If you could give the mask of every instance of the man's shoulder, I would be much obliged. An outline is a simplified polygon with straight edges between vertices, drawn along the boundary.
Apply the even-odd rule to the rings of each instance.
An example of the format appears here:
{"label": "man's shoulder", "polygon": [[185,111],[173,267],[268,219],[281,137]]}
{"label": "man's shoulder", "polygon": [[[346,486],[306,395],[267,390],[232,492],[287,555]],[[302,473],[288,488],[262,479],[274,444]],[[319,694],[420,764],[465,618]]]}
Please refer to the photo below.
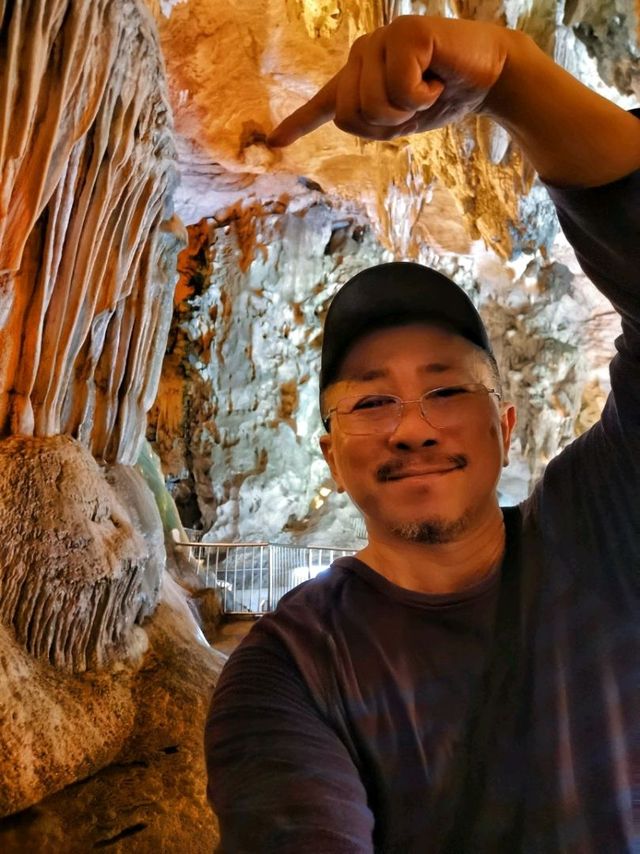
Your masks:
{"label": "man's shoulder", "polygon": [[338,559],[314,577],[302,583],[282,596],[273,612],[265,615],[260,621],[264,630],[271,630],[275,626],[280,626],[290,631],[298,629],[306,633],[327,631],[341,608],[344,590],[353,581],[354,576],[350,569],[351,558],[347,557]]}
{"label": "man's shoulder", "polygon": [[231,658],[265,662],[269,667],[277,667],[286,672],[298,672],[320,708],[327,708],[326,696],[336,664],[336,655],[333,638],[335,626],[339,623],[344,588],[349,585],[353,575],[348,568],[349,558],[342,558],[310,580],[304,582],[282,597],[275,610],[260,617]]}
{"label": "man's shoulder", "polygon": [[314,577],[300,584],[282,596],[274,610],[263,615],[256,623],[243,642],[242,646],[253,645],[279,647],[297,645],[299,641],[308,645],[330,631],[342,608],[344,590],[351,582],[354,576],[349,567],[352,558],[339,558]]}

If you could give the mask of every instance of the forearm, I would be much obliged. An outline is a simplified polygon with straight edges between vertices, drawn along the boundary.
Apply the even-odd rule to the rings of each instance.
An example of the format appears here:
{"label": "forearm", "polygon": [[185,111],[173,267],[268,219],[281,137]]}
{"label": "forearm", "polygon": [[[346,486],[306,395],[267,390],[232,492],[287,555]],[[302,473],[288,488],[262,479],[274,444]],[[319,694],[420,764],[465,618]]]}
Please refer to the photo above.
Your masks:
{"label": "forearm", "polygon": [[319,714],[301,674],[288,656],[268,645],[270,641],[254,629],[254,643],[247,642],[236,651],[224,668],[211,704],[205,735],[205,751],[208,774],[208,796],[219,817],[221,834],[220,854],[295,854],[308,851],[336,854],[373,854],[373,817],[368,806],[365,789],[351,757],[337,734]]}
{"label": "forearm", "polygon": [[508,49],[504,69],[485,100],[482,111],[503,126],[521,147],[529,160],[544,181],[552,185],[568,187],[593,187],[609,183],[640,168],[640,122],[630,114],[586,87],[552,60],[527,35],[514,31],[505,31]]}

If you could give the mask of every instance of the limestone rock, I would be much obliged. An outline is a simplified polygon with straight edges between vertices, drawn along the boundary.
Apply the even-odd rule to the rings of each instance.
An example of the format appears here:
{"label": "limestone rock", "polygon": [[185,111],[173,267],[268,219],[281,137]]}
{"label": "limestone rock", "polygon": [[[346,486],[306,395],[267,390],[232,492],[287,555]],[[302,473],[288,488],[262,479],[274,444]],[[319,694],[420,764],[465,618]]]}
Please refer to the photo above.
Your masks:
{"label": "limestone rock", "polygon": [[[202,732],[210,695],[225,658],[205,644],[181,590],[165,574],[159,607],[147,627],[150,649],[136,670],[120,669],[89,678],[68,676],[30,659],[14,645],[23,672],[20,681],[13,670],[0,684],[14,691],[9,715],[0,707],[0,739],[3,756],[15,757],[15,767],[2,762],[2,813],[34,804],[44,794],[51,795],[34,806],[0,822],[0,849],[7,854],[22,854],[26,851],[84,853],[104,846],[116,852],[211,852],[217,840],[216,823],[207,802]],[[20,773],[23,779],[23,801],[6,799]],[[14,705],[19,690],[23,706]]]}
{"label": "limestone rock", "polygon": [[0,443],[0,619],[29,653],[58,667],[78,672],[105,666],[112,658],[126,656],[130,647],[137,648],[135,624],[152,611],[157,601],[160,556],[151,552],[112,488],[108,485],[94,459],[81,445],[68,437],[35,438],[13,437]]}
{"label": "limestone rock", "polygon": [[127,670],[94,674],[90,679],[63,673],[41,660],[34,659],[15,639],[11,630],[0,624],[0,816],[5,816],[25,808],[51,793],[93,772],[113,760],[122,749],[134,723],[136,712],[131,694]]}
{"label": "limestone rock", "polygon": [[[386,143],[362,142],[340,131],[330,123],[283,151],[271,152],[264,147],[264,136],[276,123],[316,92],[342,65],[354,38],[402,14],[452,15],[489,21],[522,30],[587,84],[613,98],[632,91],[638,72],[637,10],[633,0],[562,2],[540,0],[533,5],[513,0],[478,2],[436,0],[427,6],[418,0],[363,3],[356,0],[270,0],[230,4],[217,0],[187,0],[161,3],[149,1],[157,19],[168,71],[169,95],[174,109],[182,184],[177,195],[178,209],[190,225],[248,197],[262,201],[287,195],[300,175],[332,194],[360,206],[379,242],[400,257],[416,258],[421,240],[433,229],[437,215],[428,202],[432,189],[447,191],[455,201],[457,223],[474,239],[480,237],[503,258],[513,258],[532,247],[549,246],[554,234],[532,231],[530,213],[548,221],[549,204],[543,193],[530,194],[534,176],[504,132],[487,119],[469,120],[443,130]],[[583,41],[597,58],[602,79]],[[620,92],[606,88],[615,82]],[[185,53],[184,44],[195,46]]]}
{"label": "limestone rock", "polygon": [[634,94],[640,98],[640,10],[636,0],[575,0],[565,4],[564,23],[572,28],[577,36],[586,46],[590,54],[596,58],[601,76],[609,85],[614,86],[623,94]]}
{"label": "limestone rock", "polygon": [[142,621],[153,613],[157,602],[160,585],[166,564],[165,539],[162,521],[154,494],[149,488],[143,476],[137,468],[120,464],[116,464],[105,469],[105,477],[121,504],[126,510],[133,529],[142,536],[145,546],[146,558],[139,591],[140,607],[136,620]]}
{"label": "limestone rock", "polygon": [[79,438],[98,457],[126,463],[135,463],[146,412],[154,398],[170,317],[176,252],[184,235],[181,224],[172,214],[172,193],[176,180],[175,155],[169,106],[164,88],[163,67],[152,18],[143,4],[129,0],[29,0],[3,6],[0,34],[5,49],[0,70],[4,102],[0,117],[0,437],[11,434],[45,436],[67,433]]}

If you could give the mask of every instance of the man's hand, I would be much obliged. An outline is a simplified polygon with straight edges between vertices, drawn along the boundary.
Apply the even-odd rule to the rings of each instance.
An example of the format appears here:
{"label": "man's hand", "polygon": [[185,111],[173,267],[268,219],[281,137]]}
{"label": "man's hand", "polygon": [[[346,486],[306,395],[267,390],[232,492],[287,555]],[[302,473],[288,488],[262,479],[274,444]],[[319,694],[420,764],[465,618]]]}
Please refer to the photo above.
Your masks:
{"label": "man's hand", "polygon": [[437,128],[475,112],[486,114],[503,126],[517,143],[545,182],[561,186],[594,186],[609,183],[640,167],[640,121],[582,84],[555,63],[524,33],[477,21],[414,16],[405,16],[355,41],[346,64],[311,100],[283,121],[267,140],[271,146],[287,146],[332,119],[343,130],[367,139],[382,140]]}
{"label": "man's hand", "polygon": [[347,63],[311,100],[282,122],[268,138],[271,146],[286,146],[332,119],[341,130],[369,139],[386,140],[394,137],[441,127],[479,109],[503,70],[507,56],[507,44],[512,32],[488,23],[417,16],[401,16],[392,23],[358,39],[352,46]]}

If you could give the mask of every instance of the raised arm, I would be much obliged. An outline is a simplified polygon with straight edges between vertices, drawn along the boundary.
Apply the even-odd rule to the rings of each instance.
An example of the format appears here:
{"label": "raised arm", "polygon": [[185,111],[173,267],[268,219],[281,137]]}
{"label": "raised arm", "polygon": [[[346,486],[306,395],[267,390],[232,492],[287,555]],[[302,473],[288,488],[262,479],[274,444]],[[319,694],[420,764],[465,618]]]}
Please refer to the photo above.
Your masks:
{"label": "raised arm", "polygon": [[482,22],[417,16],[403,16],[355,42],[345,65],[313,98],[275,128],[268,141],[272,146],[285,146],[332,119],[340,129],[365,138],[383,140],[440,127],[471,113],[487,114],[507,129],[545,182],[564,187],[592,187],[612,182],[640,167],[640,123],[622,109],[593,92],[556,64],[525,34]]}

